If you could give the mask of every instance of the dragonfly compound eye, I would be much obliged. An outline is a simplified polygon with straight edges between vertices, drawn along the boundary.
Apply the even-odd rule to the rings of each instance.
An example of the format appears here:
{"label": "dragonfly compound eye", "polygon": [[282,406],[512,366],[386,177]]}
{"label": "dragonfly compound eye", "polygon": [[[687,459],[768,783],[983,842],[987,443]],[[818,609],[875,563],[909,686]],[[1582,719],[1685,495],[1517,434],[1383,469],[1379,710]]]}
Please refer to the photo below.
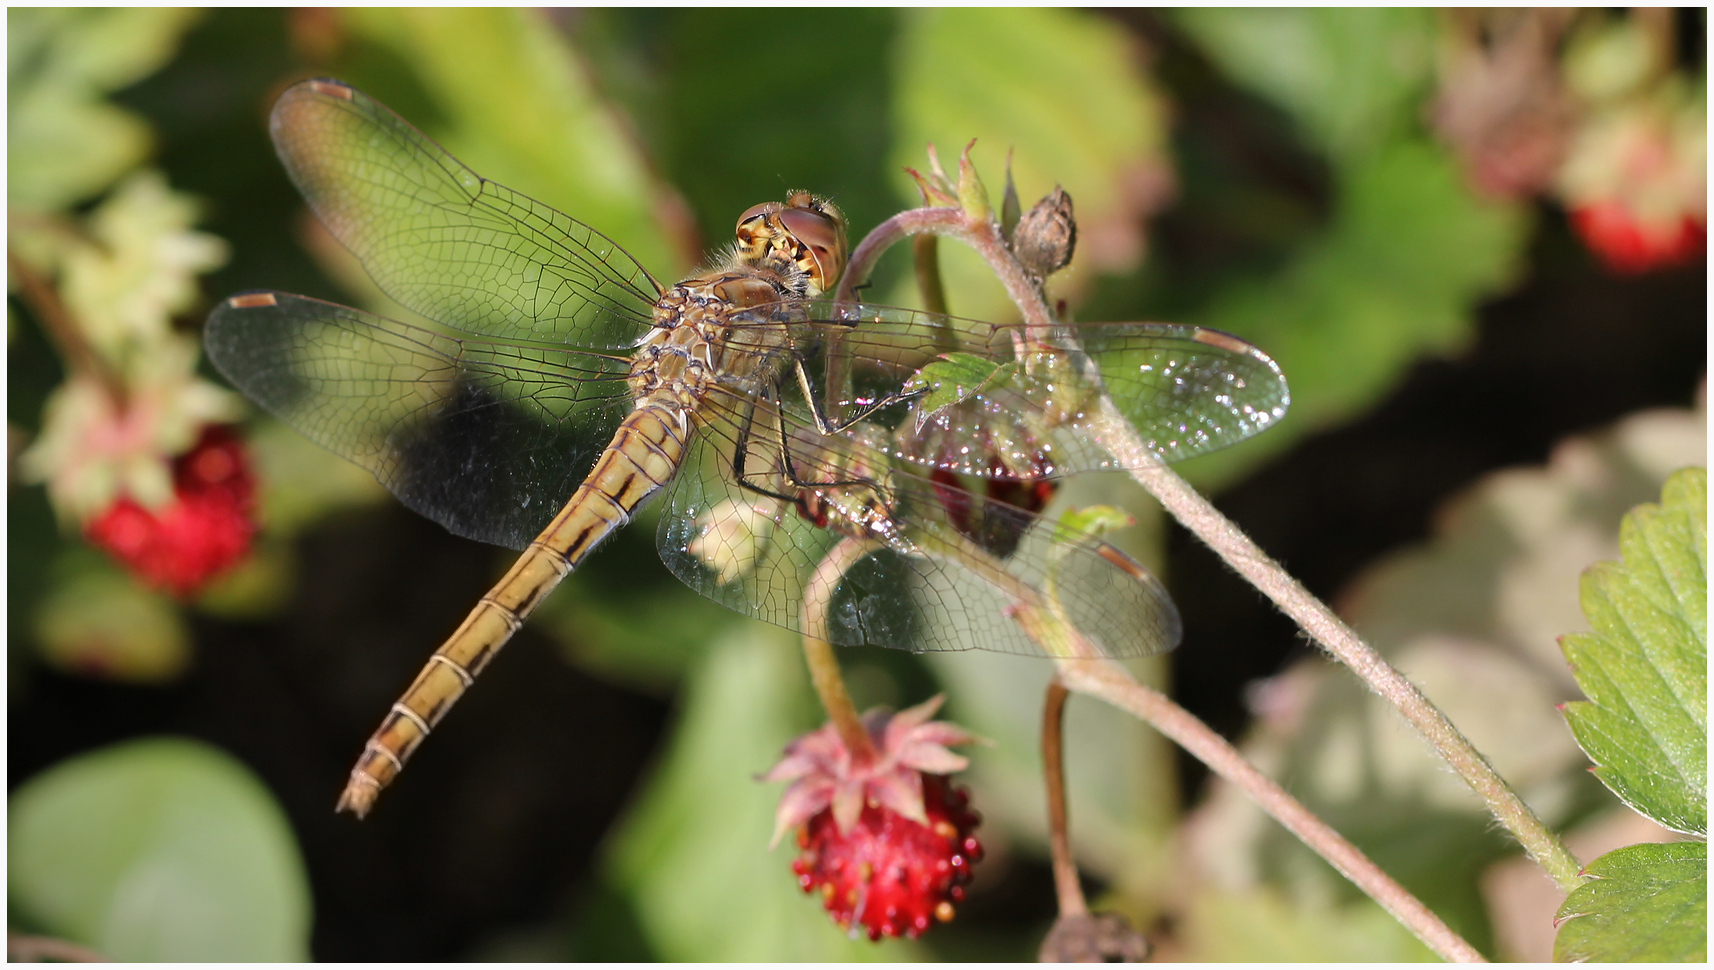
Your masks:
{"label": "dragonfly compound eye", "polygon": [[793,207],[782,210],[777,217],[781,225],[797,241],[809,250],[814,261],[816,282],[821,290],[831,287],[843,270],[846,256],[846,246],[842,221],[837,218],[838,210],[834,209],[831,214],[821,208]]}
{"label": "dragonfly compound eye", "polygon": [[744,211],[737,221],[735,232],[741,240],[748,242],[756,227],[748,225],[754,221],[784,208],[779,202],[768,202],[755,205]]}

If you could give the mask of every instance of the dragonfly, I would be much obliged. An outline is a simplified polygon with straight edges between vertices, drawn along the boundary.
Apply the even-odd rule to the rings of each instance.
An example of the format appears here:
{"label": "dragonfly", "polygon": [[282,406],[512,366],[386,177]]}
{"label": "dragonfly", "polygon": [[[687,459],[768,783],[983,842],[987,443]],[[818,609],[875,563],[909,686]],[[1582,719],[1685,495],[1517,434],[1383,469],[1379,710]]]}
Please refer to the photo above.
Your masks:
{"label": "dragonfly", "polygon": [[[410,323],[299,295],[255,290],[225,299],[208,318],[204,344],[213,363],[239,390],[320,445],[372,472],[402,503],[459,535],[523,553],[436,651],[366,743],[337,805],[361,817],[545,595],[658,492],[663,504],[656,540],[664,564],[689,587],[732,610],[837,644],[929,651],[977,649],[1051,656],[1011,616],[1030,601],[1075,626],[1098,656],[1143,657],[1178,645],[1181,622],[1162,584],[1126,554],[1089,532],[1041,514],[1054,482],[1074,473],[1121,467],[1084,432],[1098,394],[1108,394],[1156,460],[1173,461],[1235,443],[1279,421],[1290,395],[1276,363],[1241,339],[1198,327],[1157,324],[1008,325],[828,298],[847,262],[844,218],[834,203],[802,191],[743,212],[731,248],[704,273],[666,285],[594,228],[475,173],[388,108],[340,81],[308,80],[286,90],[272,110],[269,129],[281,161],[314,212],[392,299],[422,320]],[[963,386],[973,361],[988,369]]]}

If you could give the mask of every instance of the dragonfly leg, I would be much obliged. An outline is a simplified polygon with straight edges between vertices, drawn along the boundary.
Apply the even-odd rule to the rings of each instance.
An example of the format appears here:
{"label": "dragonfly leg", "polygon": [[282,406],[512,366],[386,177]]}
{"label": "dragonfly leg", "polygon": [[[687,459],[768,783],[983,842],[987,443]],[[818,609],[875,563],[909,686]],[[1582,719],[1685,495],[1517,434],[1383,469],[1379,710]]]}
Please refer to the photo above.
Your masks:
{"label": "dragonfly leg", "polygon": [[877,412],[893,405],[909,401],[928,393],[926,387],[907,392],[893,392],[868,405],[856,415],[842,423],[834,423],[824,411],[819,398],[815,393],[801,357],[794,357],[794,365],[800,387],[819,432],[824,435],[838,434],[848,430]]}

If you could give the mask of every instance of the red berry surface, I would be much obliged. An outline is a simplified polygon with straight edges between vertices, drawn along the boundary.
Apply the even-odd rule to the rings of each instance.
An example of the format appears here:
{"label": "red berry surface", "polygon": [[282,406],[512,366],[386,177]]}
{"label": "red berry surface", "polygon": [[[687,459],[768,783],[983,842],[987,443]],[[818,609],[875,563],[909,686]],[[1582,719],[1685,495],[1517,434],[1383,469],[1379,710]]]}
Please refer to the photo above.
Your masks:
{"label": "red berry surface", "polygon": [[210,580],[239,562],[247,554],[253,534],[254,479],[244,447],[225,427],[206,427],[194,448],[173,461],[174,500],[153,511],[124,496],[87,524],[88,540],[106,550],[143,581],[184,598],[198,593]]}
{"label": "red berry surface", "polygon": [[1705,250],[1705,226],[1702,220],[1688,213],[1675,222],[1664,226],[1645,226],[1621,203],[1614,201],[1592,203],[1572,210],[1571,220],[1578,233],[1609,269],[1619,274],[1637,274],[1661,267],[1680,264],[1700,258]]}
{"label": "red berry surface", "polygon": [[924,774],[921,782],[927,826],[874,803],[865,804],[855,826],[840,834],[830,808],[818,812],[798,831],[799,856],[792,864],[804,892],[821,894],[825,908],[841,926],[855,933],[862,927],[872,941],[885,936],[916,937],[935,923],[952,919],[954,904],[962,900],[973,864],[982,858],[981,844],[971,835],[981,818],[968,807],[968,795],[941,776]]}

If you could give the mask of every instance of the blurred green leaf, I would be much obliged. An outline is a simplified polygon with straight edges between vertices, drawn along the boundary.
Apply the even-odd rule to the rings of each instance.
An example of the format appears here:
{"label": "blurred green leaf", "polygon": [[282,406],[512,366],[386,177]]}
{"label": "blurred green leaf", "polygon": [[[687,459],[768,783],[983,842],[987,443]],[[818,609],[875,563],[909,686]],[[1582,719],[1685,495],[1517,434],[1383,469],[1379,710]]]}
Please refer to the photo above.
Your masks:
{"label": "blurred green leaf", "polygon": [[[1376,562],[1351,582],[1340,596],[1342,616],[1436,702],[1550,826],[1563,827],[1611,804],[1554,708],[1577,689],[1553,646],[1553,637],[1581,620],[1573,587],[1581,565],[1614,554],[1620,517],[1637,502],[1659,494],[1668,469],[1699,459],[1706,447],[1706,417],[1682,408],[1643,412],[1599,433],[1558,442],[1547,466],[1508,469],[1487,476],[1437,510],[1435,535]],[[1248,757],[1291,786],[1292,792],[1476,946],[1490,952],[1498,932],[1482,899],[1492,865],[1516,852],[1466,787],[1429,753],[1390,707],[1325,659],[1315,658],[1251,688],[1251,702],[1258,718],[1243,746]],[[1295,899],[1332,899],[1363,907],[1354,888],[1240,795],[1221,784],[1201,811],[1196,857],[1205,870],[1230,880],[1261,881]]]}
{"label": "blurred green leaf", "polygon": [[795,735],[816,727],[814,710],[795,635],[753,622],[717,641],[687,683],[679,721],[665,759],[611,845],[608,877],[625,898],[659,960],[786,961],[909,960],[918,952],[909,941],[849,939],[825,913],[818,898],[803,894],[790,867],[793,856],[789,843],[769,851],[775,808],[783,787],[757,782]]}
{"label": "blurred green leaf", "polygon": [[[556,635],[569,661],[612,682],[654,693],[669,693],[718,632],[737,624],[738,615],[689,590],[670,577],[660,584],[638,582],[639,577],[610,562],[605,566],[611,579],[571,580],[539,609],[532,622]],[[646,524],[637,526],[646,533],[653,533]],[[638,548],[651,545],[638,541]]]}
{"label": "blurred green leaf", "polygon": [[240,562],[212,579],[209,585],[197,594],[194,607],[198,613],[234,620],[255,620],[276,616],[290,603],[298,563],[295,546],[278,535],[262,533],[254,537],[250,550]]}
{"label": "blurred green leaf", "polygon": [[[656,148],[664,173],[690,198],[705,247],[728,245],[740,212],[799,187],[833,198],[858,234],[892,214],[896,207],[888,157],[887,122],[890,76],[886,66],[899,17],[897,10],[810,7],[783,12],[772,7],[609,11],[584,13],[578,44],[597,64],[607,64],[604,89],[627,87],[612,65],[624,46],[588,26],[622,29],[649,60],[656,84],[646,93],[632,82],[631,117]],[[734,52],[756,48],[759,37],[779,40],[762,42],[767,49],[765,70],[735,69]]]}
{"label": "blurred green leaf", "polygon": [[1293,262],[1267,278],[1233,282],[1193,317],[1194,323],[1234,333],[1256,344],[1279,363],[1292,387],[1292,409],[1277,427],[1251,445],[1186,462],[1181,471],[1202,487],[1229,480],[1264,455],[1282,451],[1300,437],[1372,405],[1423,353],[1449,353],[1460,349],[1472,335],[1475,305],[1511,280],[1526,236],[1522,210],[1476,199],[1465,187],[1454,158],[1421,138],[1390,143],[1341,173],[1335,221],[1323,237],[1307,244]]}
{"label": "blurred green leaf", "polygon": [[1599,563],[1585,573],[1582,585],[1583,608],[1595,633],[1563,637],[1565,657],[1589,701],[1566,704],[1565,715],[1579,744],[1593,761],[1595,775],[1635,810],[1678,832],[1707,834],[1706,755],[1706,470],[1687,469],[1674,474],[1663,488],[1661,505],[1641,505],[1624,519],[1620,532],[1621,562]]}
{"label": "blurred green leaf", "polygon": [[1059,523],[1066,528],[1101,537],[1113,532],[1129,528],[1137,524],[1136,518],[1121,508],[1110,505],[1091,505],[1069,509],[1060,516]]}
{"label": "blurred green leaf", "polygon": [[1412,123],[1415,106],[1430,81],[1435,38],[1434,13],[1426,9],[1389,8],[1251,9],[1203,7],[1175,11],[1174,19],[1228,75],[1295,115],[1305,138],[1321,150],[1346,158],[1364,154]]}
{"label": "blurred green leaf", "polygon": [[111,958],[126,961],[301,961],[309,958],[310,898],[306,875],[287,821],[265,788],[231,756],[197,741],[163,738],[129,742],[64,762],[23,785],[9,799],[9,894],[12,906],[49,932],[89,946]]}
{"label": "blurred green leaf", "polygon": [[[671,278],[695,258],[674,243],[664,222],[675,202],[670,190],[649,177],[650,168],[620,119],[599,99],[575,53],[540,10],[488,9],[351,9],[340,14],[353,31],[399,55],[412,68],[440,118],[412,117],[405,105],[392,106],[479,173],[558,209],[615,240],[656,276]],[[370,92],[386,101],[385,90]]]}
{"label": "blurred green leaf", "polygon": [[1188,462],[1181,470],[1201,487],[1216,487],[1304,435],[1361,410],[1376,400],[1424,353],[1455,353],[1471,335],[1475,306],[1512,279],[1526,238],[1527,214],[1516,206],[1480,200],[1467,189],[1455,158],[1420,134],[1419,104],[1428,91],[1436,31],[1434,13],[1417,9],[1230,10],[1199,8],[1175,13],[1175,20],[1229,76],[1290,114],[1306,144],[1327,153],[1334,164],[1337,193],[1332,224],[1282,269],[1267,277],[1229,283],[1193,320],[1238,334],[1275,357],[1291,382],[1294,405],[1280,427],[1251,445]]}
{"label": "blurred green leaf", "polygon": [[52,571],[55,577],[35,616],[35,637],[47,662],[70,674],[149,684],[168,682],[179,677],[191,659],[191,639],[176,604],[166,595],[143,587],[100,554],[82,547],[63,552]]}
{"label": "blurred green leaf", "polygon": [[60,209],[92,196],[145,158],[152,143],[147,125],[136,116],[103,100],[108,94],[154,72],[174,54],[182,35],[202,14],[195,9],[139,8],[14,8],[8,10],[8,200],[11,205],[43,211]]}
{"label": "blurred green leaf", "polygon": [[[1055,282],[1061,290],[1077,289],[1096,271],[1113,272],[1134,268],[1142,253],[1141,218],[1157,201],[1165,186],[1165,117],[1161,101],[1141,72],[1133,45],[1120,25],[1089,14],[1065,10],[962,8],[906,11],[895,57],[893,180],[904,204],[919,205],[921,199],[903,167],[926,170],[925,145],[933,143],[948,162],[974,137],[976,162],[997,182],[1007,150],[1014,150],[1013,170],[1025,207],[1060,184],[1072,196],[1080,216],[1078,258]],[[1017,313],[981,260],[963,246],[948,246],[941,255],[953,313],[976,318],[1011,319]]]}
{"label": "blurred green leaf", "polygon": [[1190,961],[1242,963],[1431,962],[1437,957],[1377,905],[1330,907],[1302,898],[1288,898],[1268,889],[1234,894],[1206,886],[1189,902],[1189,917],[1182,934],[1187,949],[1182,958]]}
{"label": "blurred green leaf", "polygon": [[1701,842],[1635,844],[1603,855],[1584,870],[1592,879],[1571,893],[1556,915],[1557,934],[1554,945],[1555,962],[1707,962],[1707,845]]}

